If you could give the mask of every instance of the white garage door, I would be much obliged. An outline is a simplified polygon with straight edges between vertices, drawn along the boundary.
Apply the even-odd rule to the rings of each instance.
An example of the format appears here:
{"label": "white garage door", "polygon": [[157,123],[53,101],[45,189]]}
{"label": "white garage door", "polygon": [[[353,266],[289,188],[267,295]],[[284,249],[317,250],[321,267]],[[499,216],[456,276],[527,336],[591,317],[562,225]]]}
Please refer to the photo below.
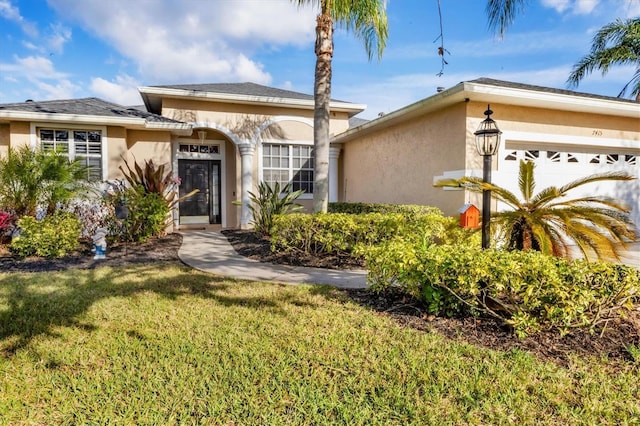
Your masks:
{"label": "white garage door", "polygon": [[593,174],[614,171],[624,171],[636,177],[634,181],[597,182],[585,185],[568,193],[571,198],[591,195],[608,196],[625,201],[632,209],[631,216],[636,226],[640,231],[640,149],[615,148],[575,147],[568,147],[571,149],[562,150],[556,145],[553,149],[540,146],[536,149],[531,149],[531,143],[525,148],[516,144],[507,142],[505,147],[498,153],[498,170],[493,173],[493,182],[510,190],[519,195],[518,180],[519,160],[533,161],[536,165],[535,169],[536,193],[549,186],[560,186],[574,180]]}

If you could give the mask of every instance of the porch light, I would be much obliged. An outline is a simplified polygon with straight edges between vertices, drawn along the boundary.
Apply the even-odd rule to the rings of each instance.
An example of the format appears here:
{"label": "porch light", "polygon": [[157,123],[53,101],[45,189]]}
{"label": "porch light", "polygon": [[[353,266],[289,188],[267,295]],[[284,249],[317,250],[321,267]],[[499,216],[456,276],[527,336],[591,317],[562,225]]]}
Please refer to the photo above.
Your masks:
{"label": "porch light", "polygon": [[197,132],[198,134],[199,140],[201,145],[204,144],[205,138],[206,140],[207,133],[205,130],[201,130]]}
{"label": "porch light", "polygon": [[490,117],[493,112],[488,104],[487,110],[483,113],[488,117],[481,122],[479,128],[474,134],[476,138],[476,149],[480,156],[490,156],[495,155],[498,149],[502,132],[498,128],[496,122]]}
{"label": "porch light", "polygon": [[[496,122],[490,117],[493,112],[488,104],[487,110],[484,113],[487,118],[481,122],[479,128],[474,134],[476,138],[476,148],[478,152],[483,158],[483,182],[487,183],[491,183],[491,178],[492,156],[496,154],[500,143],[500,138],[502,133],[498,128]],[[491,191],[487,190],[483,190],[482,219],[482,248],[485,249],[489,248],[490,221]]]}

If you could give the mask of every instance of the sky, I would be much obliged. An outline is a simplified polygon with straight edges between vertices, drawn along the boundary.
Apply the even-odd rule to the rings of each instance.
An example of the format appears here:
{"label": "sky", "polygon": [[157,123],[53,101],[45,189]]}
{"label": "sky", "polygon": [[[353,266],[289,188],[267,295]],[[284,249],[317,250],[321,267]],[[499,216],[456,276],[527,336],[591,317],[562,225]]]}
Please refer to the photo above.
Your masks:
{"label": "sky", "polygon": [[[143,104],[137,88],[141,86],[176,84],[250,82],[309,94],[313,94],[315,22],[316,10],[313,6],[300,7],[288,0],[0,0],[0,103],[95,97],[128,106]],[[488,28],[484,0],[387,0],[389,36],[382,58],[369,61],[362,41],[342,29],[336,31],[333,63],[332,98],[367,105],[367,110],[358,117],[374,118],[435,94],[438,87],[448,88],[461,82],[483,77],[564,89],[572,66],[589,51],[594,32],[613,20],[640,16],[640,0],[530,0],[502,38]],[[615,97],[633,74],[633,67],[613,67],[606,76],[592,74],[573,90]],[[446,50],[444,67],[438,52],[441,39]],[[441,35],[438,3],[442,17],[442,39]]]}

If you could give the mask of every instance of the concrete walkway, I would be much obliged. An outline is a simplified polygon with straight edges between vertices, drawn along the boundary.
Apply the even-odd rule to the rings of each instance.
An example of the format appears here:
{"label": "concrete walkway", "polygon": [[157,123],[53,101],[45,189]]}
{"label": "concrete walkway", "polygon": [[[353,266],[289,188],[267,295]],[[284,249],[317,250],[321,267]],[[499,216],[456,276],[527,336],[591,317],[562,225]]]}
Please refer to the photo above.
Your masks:
{"label": "concrete walkway", "polygon": [[181,260],[186,264],[196,269],[220,275],[255,281],[266,281],[296,284],[302,283],[330,285],[339,288],[367,288],[366,270],[332,270],[321,268],[298,267],[263,263],[237,254],[226,238],[218,231],[184,231],[183,236],[183,241],[178,253]]}
{"label": "concrete walkway", "polygon": [[[196,269],[220,275],[255,281],[267,281],[294,284],[302,283],[331,285],[340,288],[367,288],[366,278],[367,274],[365,270],[332,270],[320,268],[297,267],[264,263],[238,255],[226,238],[218,231],[194,231],[182,232],[183,242],[178,254],[181,260],[186,264]],[[640,241],[628,246],[628,250],[622,255],[622,263],[640,268]]]}

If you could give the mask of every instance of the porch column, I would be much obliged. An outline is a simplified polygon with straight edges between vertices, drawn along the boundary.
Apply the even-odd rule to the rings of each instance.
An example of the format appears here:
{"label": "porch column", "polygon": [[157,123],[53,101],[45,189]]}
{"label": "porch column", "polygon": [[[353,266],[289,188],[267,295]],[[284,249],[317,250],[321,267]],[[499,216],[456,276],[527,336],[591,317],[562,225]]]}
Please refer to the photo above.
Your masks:
{"label": "porch column", "polygon": [[253,157],[255,150],[255,145],[248,143],[238,144],[239,151],[241,156],[241,217],[240,229],[247,229],[252,219],[251,212],[249,208],[250,202],[249,193],[252,189],[253,183]]}
{"label": "porch column", "polygon": [[338,161],[341,149],[341,145],[330,146],[329,155],[329,202],[338,202]]}

